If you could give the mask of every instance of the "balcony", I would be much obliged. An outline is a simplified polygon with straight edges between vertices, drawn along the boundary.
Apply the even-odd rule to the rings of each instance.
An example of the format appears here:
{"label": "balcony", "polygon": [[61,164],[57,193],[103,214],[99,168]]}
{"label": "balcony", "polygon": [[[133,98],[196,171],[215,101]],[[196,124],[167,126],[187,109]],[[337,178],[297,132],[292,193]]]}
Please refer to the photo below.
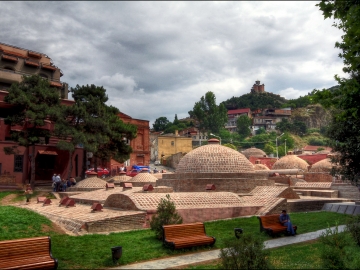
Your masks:
{"label": "balcony", "polygon": [[57,69],[57,67],[49,65],[42,63],[41,69],[42,68],[43,69],[47,69],[52,71],[56,71]]}
{"label": "balcony", "polygon": [[28,51],[28,56],[31,57],[41,59],[42,57],[43,56],[39,53],[32,51]]}
{"label": "balcony", "polygon": [[22,79],[22,74],[16,73],[15,71],[4,69],[0,69],[0,77],[2,82],[9,83],[20,82]]}
{"label": "balcony", "polygon": [[50,84],[50,86],[57,87],[61,88],[63,85],[63,84],[59,82],[51,81]]}
{"label": "balcony", "polygon": [[2,54],[2,59],[5,60],[14,62],[18,62],[18,57],[4,54]]}
{"label": "balcony", "polygon": [[37,61],[27,59],[26,61],[25,59],[25,65],[31,66],[34,67],[39,67],[40,65],[41,64]]}

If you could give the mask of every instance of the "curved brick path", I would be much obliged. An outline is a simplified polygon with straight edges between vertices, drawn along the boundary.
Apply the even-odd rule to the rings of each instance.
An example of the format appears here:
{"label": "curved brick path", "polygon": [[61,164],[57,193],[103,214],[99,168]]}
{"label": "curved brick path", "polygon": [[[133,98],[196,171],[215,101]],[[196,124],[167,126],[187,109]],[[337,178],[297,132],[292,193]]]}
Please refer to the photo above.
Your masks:
{"label": "curved brick path", "polygon": [[[166,269],[168,268],[185,266],[191,264],[200,263],[213,260],[219,258],[219,249],[209,251],[190,254],[155,260],[138,263],[111,268],[112,269]],[[265,241],[265,248],[272,248],[304,242],[316,239],[320,237],[322,233],[326,232],[326,228],[318,231],[302,234],[297,235],[294,237],[282,237],[275,239]],[[345,225],[338,226],[339,232],[341,232],[345,229]],[[334,230],[335,226],[330,229]]]}

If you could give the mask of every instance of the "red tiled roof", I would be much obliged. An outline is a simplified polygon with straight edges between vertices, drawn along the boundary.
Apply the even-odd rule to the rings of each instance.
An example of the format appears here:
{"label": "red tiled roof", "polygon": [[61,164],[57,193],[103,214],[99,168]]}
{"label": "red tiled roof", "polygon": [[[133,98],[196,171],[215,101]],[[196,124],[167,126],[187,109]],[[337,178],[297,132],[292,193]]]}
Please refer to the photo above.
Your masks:
{"label": "red tiled roof", "polygon": [[250,113],[250,108],[244,108],[242,109],[230,110],[229,109],[227,114],[229,115],[236,114],[246,113]]}
{"label": "red tiled roof", "polygon": [[303,151],[317,151],[318,148],[325,148],[325,150],[331,151],[332,149],[332,148],[325,146],[318,146],[306,145],[303,149]]}

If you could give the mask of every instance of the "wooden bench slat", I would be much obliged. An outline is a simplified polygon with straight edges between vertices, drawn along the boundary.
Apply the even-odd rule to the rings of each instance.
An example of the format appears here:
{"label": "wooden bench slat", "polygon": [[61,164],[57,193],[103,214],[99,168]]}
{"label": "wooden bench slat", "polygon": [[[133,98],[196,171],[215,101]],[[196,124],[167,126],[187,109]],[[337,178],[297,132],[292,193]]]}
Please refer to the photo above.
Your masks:
{"label": "wooden bench slat", "polygon": [[205,227],[203,223],[197,222],[198,223],[183,224],[167,225],[163,226],[163,240],[165,245],[171,245],[175,249],[197,246],[202,245],[213,245],[216,241],[214,237],[207,236],[205,231]]}
{"label": "wooden bench slat", "polygon": [[[265,231],[270,235],[272,235],[280,233],[286,233],[287,231],[287,227],[282,225],[280,222],[279,217],[280,219],[280,214],[276,214],[274,215],[262,216],[258,216],[258,217],[260,224],[260,232]],[[296,234],[297,227],[298,226],[293,226],[295,232]]]}
{"label": "wooden bench slat", "polygon": [[51,252],[51,241],[50,237],[36,237],[32,238],[27,238],[11,240],[0,241],[0,269],[56,269],[58,265],[57,260],[52,257]]}

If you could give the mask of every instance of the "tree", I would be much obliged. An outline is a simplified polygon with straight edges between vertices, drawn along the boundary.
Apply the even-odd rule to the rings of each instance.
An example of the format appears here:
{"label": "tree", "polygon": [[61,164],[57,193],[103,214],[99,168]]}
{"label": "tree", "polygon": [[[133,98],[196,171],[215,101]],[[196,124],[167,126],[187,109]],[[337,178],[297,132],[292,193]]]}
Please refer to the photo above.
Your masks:
{"label": "tree", "polygon": [[337,89],[317,90],[313,91],[312,102],[318,102],[332,111],[332,119],[326,134],[330,139],[330,145],[333,149],[341,154],[338,160],[340,166],[333,170],[333,174],[338,173],[343,175],[355,184],[359,183],[360,175],[360,168],[358,165],[360,161],[360,148],[356,146],[360,145],[360,136],[358,131],[360,130],[360,98],[360,49],[359,45],[360,41],[360,3],[357,1],[327,1],[323,0],[317,5],[323,13],[324,18],[333,18],[337,20],[333,25],[345,33],[341,36],[342,42],[336,42],[335,46],[342,51],[339,55],[343,60],[344,65],[343,71],[349,74],[349,78],[341,78],[336,75],[335,78],[339,85]]}
{"label": "tree", "polygon": [[[72,160],[75,148],[78,144],[82,144],[85,150],[94,153],[96,163],[98,157],[102,160],[108,160],[112,158],[120,162],[126,160],[132,151],[131,147],[124,142],[124,136],[128,139],[132,139],[136,137],[136,126],[124,123],[118,118],[119,110],[112,106],[107,106],[105,103],[108,99],[106,91],[103,87],[92,85],[81,86],[77,85],[75,88],[71,88],[72,95],[76,104],[69,106],[62,106],[62,118],[57,123],[55,127],[56,134],[60,139],[57,146],[61,149],[69,151],[69,166],[68,177],[71,177],[72,165]],[[97,163],[95,166],[95,170],[97,170]]]}
{"label": "tree", "polygon": [[194,106],[192,111],[189,111],[189,115],[194,118],[199,122],[199,129],[202,133],[209,132],[214,133],[218,133],[228,120],[227,115],[227,110],[223,103],[216,105],[216,98],[213,92],[210,91],[205,94],[206,95],[201,97],[200,101],[196,102]]}
{"label": "tree", "polygon": [[176,113],[174,119],[173,123],[174,125],[178,125],[180,122],[178,119],[177,115]]}
{"label": "tree", "polygon": [[241,138],[245,138],[249,136],[251,133],[250,127],[252,122],[251,123],[251,119],[246,115],[243,115],[239,116],[236,122],[237,127],[237,131]]}
{"label": "tree", "polygon": [[156,215],[153,216],[150,222],[150,224],[151,230],[155,231],[156,236],[158,239],[162,239],[162,226],[164,225],[175,224],[181,224],[182,222],[182,217],[177,213],[175,205],[173,201],[171,201],[169,193],[168,195],[167,193],[166,198],[161,198],[161,200],[157,207],[157,210]]}
{"label": "tree", "polygon": [[163,131],[165,130],[167,125],[169,122],[169,120],[165,117],[160,117],[156,119],[153,125],[154,130],[157,131]]}
{"label": "tree", "polygon": [[18,125],[24,127],[19,131],[11,131],[11,138],[22,146],[29,148],[32,146],[31,157],[31,165],[30,182],[32,187],[34,188],[35,180],[35,144],[40,143],[40,137],[49,138],[53,133],[48,129],[42,128],[46,125],[46,121],[56,121],[59,116],[59,107],[60,103],[58,89],[50,87],[50,82],[36,75],[33,76],[24,76],[21,82],[12,84],[9,90],[9,94],[5,98],[5,102],[11,104],[15,107],[14,114],[8,116],[6,120],[12,125]]}
{"label": "tree", "polygon": [[292,123],[286,118],[282,118],[280,122],[276,123],[276,130],[279,130],[281,132],[288,132],[292,130]]}

